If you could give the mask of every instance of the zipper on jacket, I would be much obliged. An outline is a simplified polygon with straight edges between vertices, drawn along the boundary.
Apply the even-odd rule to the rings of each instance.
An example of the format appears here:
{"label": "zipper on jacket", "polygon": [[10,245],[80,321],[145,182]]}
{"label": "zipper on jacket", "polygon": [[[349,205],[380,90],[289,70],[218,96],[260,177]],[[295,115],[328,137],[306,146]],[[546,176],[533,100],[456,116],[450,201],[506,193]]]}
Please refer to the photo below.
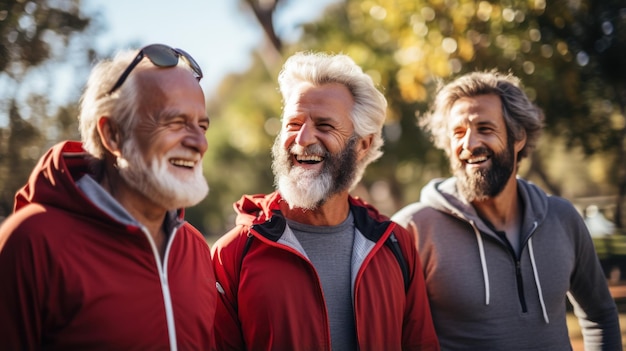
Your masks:
{"label": "zipper on jacket", "polygon": [[[521,253],[523,253],[529,239],[534,233],[539,224],[535,221],[531,230],[522,244],[521,242],[520,253],[519,257],[506,237],[505,233],[497,231],[497,230],[488,224],[496,235],[500,238],[502,243],[507,249],[511,255],[512,258],[515,265],[516,282],[518,293],[518,297],[523,313],[527,313],[528,310],[523,287],[523,279],[521,267]],[[456,216],[466,221],[476,230],[478,230],[473,221],[468,219],[460,213],[455,213]]]}
{"label": "zipper on jacket", "polygon": [[504,243],[512,258],[514,262],[515,266],[516,283],[517,287],[518,297],[523,313],[527,313],[528,312],[526,300],[525,301],[523,278],[521,268],[521,260],[516,253],[511,244],[506,237],[506,234],[503,232],[495,230],[495,228],[491,228]]}
{"label": "zipper on jacket", "polygon": [[174,320],[173,307],[171,299],[171,292],[170,292],[166,266],[171,246],[175,236],[180,226],[175,226],[167,243],[166,249],[162,262],[155,242],[147,229],[143,226],[141,226],[142,231],[146,236],[150,244],[157,268],[159,275],[164,302],[164,306],[166,314],[166,321],[170,346],[170,351],[177,351],[177,342],[175,324]]}
{"label": "zipper on jacket", "polygon": [[523,313],[527,313],[528,312],[526,303],[525,298],[523,286],[523,282],[521,270],[521,264],[520,260],[516,258],[515,260],[516,270],[516,277],[518,293],[519,298]]}
{"label": "zipper on jacket", "polygon": [[537,227],[537,223],[534,221],[531,231],[522,245],[520,252],[520,257],[518,257],[514,250],[512,246],[505,237],[504,233],[496,231],[497,235],[505,241],[506,245],[514,260],[515,264],[516,278],[518,294],[519,299],[523,314],[528,312],[527,303],[525,299],[524,288],[521,266],[521,252],[523,252],[528,242],[528,238],[530,238],[534,232]]}
{"label": "zipper on jacket", "polygon": [[533,235],[535,231],[538,226],[536,221],[534,221],[533,226],[530,232],[523,243],[521,243],[520,254],[520,258],[514,255],[516,264],[516,272],[518,284],[518,293],[522,307],[522,311],[526,314],[528,311],[524,293],[522,276],[521,267],[521,253],[523,253],[526,246],[527,246],[529,238]]}

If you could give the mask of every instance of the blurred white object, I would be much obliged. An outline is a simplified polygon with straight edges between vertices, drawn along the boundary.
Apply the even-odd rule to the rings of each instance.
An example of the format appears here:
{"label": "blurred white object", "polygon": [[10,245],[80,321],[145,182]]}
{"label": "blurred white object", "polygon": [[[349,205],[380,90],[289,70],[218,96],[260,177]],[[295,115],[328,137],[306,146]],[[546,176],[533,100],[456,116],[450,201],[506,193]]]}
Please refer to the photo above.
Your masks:
{"label": "blurred white object", "polygon": [[586,208],[585,213],[585,222],[592,237],[600,237],[613,234],[615,226],[612,222],[605,218],[602,213],[596,205],[591,205]]}

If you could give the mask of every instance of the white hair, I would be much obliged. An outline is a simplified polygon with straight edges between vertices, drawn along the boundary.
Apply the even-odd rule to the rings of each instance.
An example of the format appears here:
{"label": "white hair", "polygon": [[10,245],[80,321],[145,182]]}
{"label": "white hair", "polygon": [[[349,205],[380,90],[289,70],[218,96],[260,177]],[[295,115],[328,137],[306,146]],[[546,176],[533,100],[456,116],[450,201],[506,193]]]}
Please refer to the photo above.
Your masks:
{"label": "white hair", "polygon": [[359,182],[367,166],[372,162],[381,157],[383,153],[382,148],[384,142],[382,138],[382,128],[386,116],[387,102],[384,96],[375,86],[373,81],[349,56],[341,54],[334,55],[323,53],[299,52],[289,58],[285,63],[278,77],[279,86],[283,101],[287,101],[297,85],[307,82],[316,86],[332,83],[338,83],[347,87],[354,99],[354,106],[350,116],[354,127],[356,136],[361,137],[373,136],[372,144],[368,152],[358,165],[357,174],[353,185]]}

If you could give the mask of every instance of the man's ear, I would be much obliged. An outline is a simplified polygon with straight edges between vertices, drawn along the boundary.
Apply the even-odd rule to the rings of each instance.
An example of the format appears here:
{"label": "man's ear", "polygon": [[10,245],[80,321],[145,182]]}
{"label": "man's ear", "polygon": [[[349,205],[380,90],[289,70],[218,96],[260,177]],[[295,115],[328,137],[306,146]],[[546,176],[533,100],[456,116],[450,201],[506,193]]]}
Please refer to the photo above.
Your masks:
{"label": "man's ear", "polygon": [[97,130],[104,148],[109,152],[115,156],[119,157],[121,154],[121,137],[118,129],[116,124],[109,117],[103,116],[98,119],[97,126]]}
{"label": "man's ear", "polygon": [[524,134],[522,138],[521,139],[516,141],[514,145],[515,153],[517,156],[521,150],[525,147],[527,139],[526,133],[524,131],[523,135]]}
{"label": "man's ear", "polygon": [[357,158],[359,161],[363,159],[369,150],[372,144],[374,137],[373,133],[369,135],[365,136],[360,139],[357,144]]}

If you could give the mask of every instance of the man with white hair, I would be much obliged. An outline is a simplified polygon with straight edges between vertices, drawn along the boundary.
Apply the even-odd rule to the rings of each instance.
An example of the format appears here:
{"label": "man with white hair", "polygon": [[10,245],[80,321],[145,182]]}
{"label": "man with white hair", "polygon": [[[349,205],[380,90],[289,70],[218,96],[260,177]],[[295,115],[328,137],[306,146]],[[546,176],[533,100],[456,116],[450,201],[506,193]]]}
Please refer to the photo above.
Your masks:
{"label": "man with white hair", "polygon": [[438,350],[414,238],[406,231],[360,199],[350,196],[349,191],[358,183],[367,165],[381,156],[381,134],[387,103],[370,78],[348,56],[307,53],[298,53],[287,60],[278,78],[284,104],[281,130],[272,149],[274,174],[278,191],[267,195],[245,195],[235,206],[237,213],[236,226],[213,246],[213,257],[220,296],[216,316],[216,337],[218,350]]}
{"label": "man with white hair", "polygon": [[210,260],[210,249],[200,232],[184,221],[182,208],[195,205],[207,195],[208,187],[202,172],[202,158],[207,148],[205,133],[209,125],[203,92],[198,82],[202,76],[200,68],[190,55],[182,50],[154,43],[138,51],[122,52],[113,59],[99,62],[92,72],[81,100],[80,127],[83,142],[65,141],[51,148],[41,159],[33,171],[28,182],[16,195],[15,211],[0,228],[0,337],[2,348],[9,350],[191,350],[208,350],[214,345],[213,326],[216,296],[214,272]]}

